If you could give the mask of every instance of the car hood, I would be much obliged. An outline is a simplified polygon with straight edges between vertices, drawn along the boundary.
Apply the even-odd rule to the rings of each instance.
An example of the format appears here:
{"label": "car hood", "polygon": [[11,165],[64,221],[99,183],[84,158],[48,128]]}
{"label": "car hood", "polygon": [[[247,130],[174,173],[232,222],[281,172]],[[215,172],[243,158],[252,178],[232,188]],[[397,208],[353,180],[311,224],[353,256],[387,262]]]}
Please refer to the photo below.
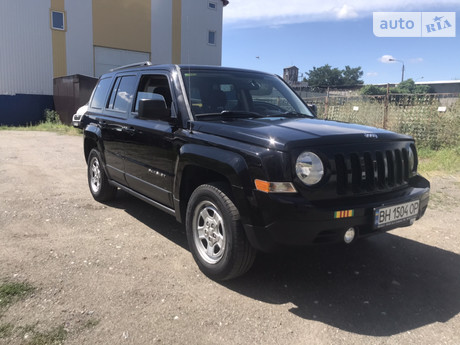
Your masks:
{"label": "car hood", "polygon": [[257,118],[255,119],[235,119],[195,121],[193,124],[193,129],[200,132],[244,142],[264,147],[268,147],[280,150],[288,150],[300,146],[331,145],[354,143],[368,143],[378,141],[412,140],[411,137],[372,127],[326,120],[303,118],[288,119],[280,118]]}

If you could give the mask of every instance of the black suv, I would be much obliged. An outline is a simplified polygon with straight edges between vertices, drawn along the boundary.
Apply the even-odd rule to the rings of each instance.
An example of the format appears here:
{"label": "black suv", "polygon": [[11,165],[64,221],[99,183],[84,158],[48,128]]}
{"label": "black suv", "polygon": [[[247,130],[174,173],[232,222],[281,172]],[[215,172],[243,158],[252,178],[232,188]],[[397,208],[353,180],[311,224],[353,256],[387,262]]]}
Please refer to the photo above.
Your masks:
{"label": "black suv", "polygon": [[280,246],[338,242],[351,243],[357,238],[412,224],[423,215],[428,205],[430,185],[428,181],[417,174],[417,154],[413,138],[380,129],[317,119],[313,112],[281,78],[263,72],[217,67],[142,64],[117,69],[101,77],[91,97],[88,109],[81,121],[84,131],[84,152],[88,165],[88,180],[91,193],[97,201],[109,201],[121,189],[174,216],[185,225],[190,250],[200,269],[212,279],[229,279],[245,273],[252,265],[257,250],[270,251]]}

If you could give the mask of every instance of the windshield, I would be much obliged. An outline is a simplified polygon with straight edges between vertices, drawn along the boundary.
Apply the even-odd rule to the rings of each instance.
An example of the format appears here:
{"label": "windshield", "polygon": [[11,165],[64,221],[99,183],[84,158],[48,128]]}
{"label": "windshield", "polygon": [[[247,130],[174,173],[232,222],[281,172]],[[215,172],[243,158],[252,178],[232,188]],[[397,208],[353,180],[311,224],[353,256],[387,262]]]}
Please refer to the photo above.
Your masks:
{"label": "windshield", "polygon": [[202,118],[208,115],[262,117],[285,117],[298,116],[315,117],[308,108],[290,88],[281,81],[278,77],[261,73],[242,71],[220,70],[210,70],[183,68],[182,74],[191,109],[195,118]]}

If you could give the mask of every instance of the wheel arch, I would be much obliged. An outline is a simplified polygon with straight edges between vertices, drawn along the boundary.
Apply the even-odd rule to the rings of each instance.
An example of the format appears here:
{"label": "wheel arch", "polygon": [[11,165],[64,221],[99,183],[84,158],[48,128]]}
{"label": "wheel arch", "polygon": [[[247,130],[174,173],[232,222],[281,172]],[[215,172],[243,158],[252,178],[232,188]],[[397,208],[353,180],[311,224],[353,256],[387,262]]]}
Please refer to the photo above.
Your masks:
{"label": "wheel arch", "polygon": [[188,144],[181,148],[176,167],[176,178],[173,192],[176,209],[181,210],[176,213],[177,220],[182,222],[185,218],[185,213],[190,196],[197,187],[203,184],[218,182],[225,183],[228,187],[230,194],[229,196],[235,204],[239,212],[243,222],[250,215],[246,192],[252,190],[248,168],[245,159],[237,153],[214,147],[192,144]]}
{"label": "wheel arch", "polygon": [[93,125],[88,125],[84,131],[84,149],[85,161],[87,161],[91,150],[95,148],[100,152],[101,158],[105,164],[105,159],[103,150],[103,146],[101,138],[101,132],[99,128]]}

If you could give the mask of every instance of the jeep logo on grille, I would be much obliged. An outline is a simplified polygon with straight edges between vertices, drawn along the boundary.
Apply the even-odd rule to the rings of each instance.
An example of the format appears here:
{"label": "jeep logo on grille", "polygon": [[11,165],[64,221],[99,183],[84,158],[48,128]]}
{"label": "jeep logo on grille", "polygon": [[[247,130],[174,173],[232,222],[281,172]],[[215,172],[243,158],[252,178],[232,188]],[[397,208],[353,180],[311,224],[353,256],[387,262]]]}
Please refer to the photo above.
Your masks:
{"label": "jeep logo on grille", "polygon": [[363,135],[366,137],[364,138],[373,139],[378,139],[378,135],[373,133],[367,133]]}

